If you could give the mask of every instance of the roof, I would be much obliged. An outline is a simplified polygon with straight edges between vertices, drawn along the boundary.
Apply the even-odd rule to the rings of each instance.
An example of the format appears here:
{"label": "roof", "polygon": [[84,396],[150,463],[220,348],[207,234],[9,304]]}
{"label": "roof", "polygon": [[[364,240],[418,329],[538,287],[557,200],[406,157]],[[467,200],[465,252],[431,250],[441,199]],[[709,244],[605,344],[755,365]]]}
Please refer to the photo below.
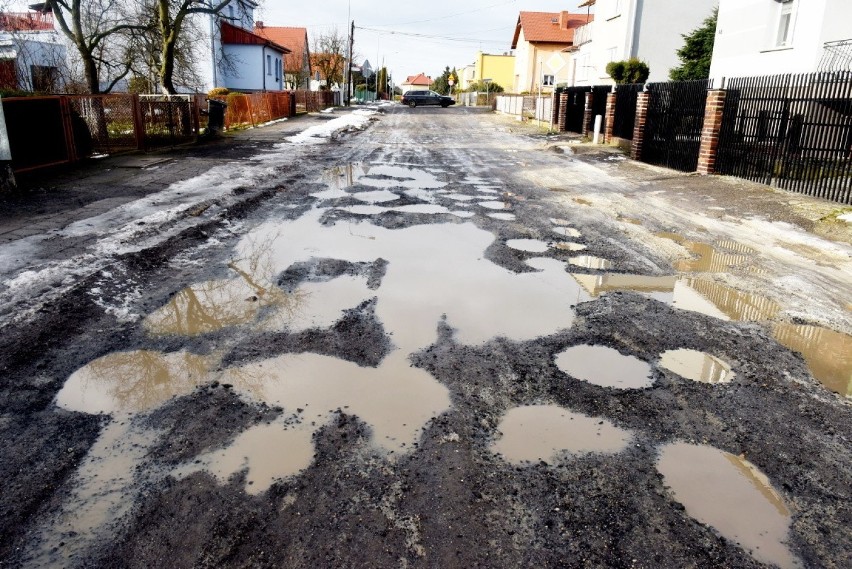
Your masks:
{"label": "roof", "polygon": [[566,11],[558,12],[526,12],[522,11],[519,15],[511,46],[514,50],[517,46],[521,30],[523,30],[525,40],[531,43],[573,44],[574,29],[593,20],[593,14],[573,14]]}
{"label": "roof", "polygon": [[289,49],[275,42],[244,29],[232,25],[226,22],[221,22],[221,36],[223,44],[232,45],[238,44],[241,45],[264,45],[278,50],[285,54],[291,53]]}
{"label": "roof", "polygon": [[431,78],[422,73],[416,75],[408,76],[405,81],[403,81],[402,85],[421,85],[430,86],[433,82]]}
{"label": "roof", "polygon": [[310,69],[310,62],[308,44],[307,29],[303,27],[294,27],[266,26],[260,22],[256,22],[254,30],[255,33],[276,43],[285,46],[291,50],[291,53],[284,57],[284,70],[291,73],[302,71],[305,63],[306,53],[308,56],[308,72]]}

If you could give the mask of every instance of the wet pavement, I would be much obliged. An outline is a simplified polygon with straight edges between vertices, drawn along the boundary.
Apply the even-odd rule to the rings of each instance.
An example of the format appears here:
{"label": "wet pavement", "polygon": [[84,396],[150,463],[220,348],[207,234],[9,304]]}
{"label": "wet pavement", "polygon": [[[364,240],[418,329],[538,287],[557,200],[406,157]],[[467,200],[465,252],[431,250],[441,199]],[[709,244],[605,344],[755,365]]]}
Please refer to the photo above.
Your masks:
{"label": "wet pavement", "polygon": [[[11,201],[13,214],[0,236],[0,320],[2,324],[0,430],[3,435],[0,546],[1,566],[502,567],[759,567],[848,566],[852,478],[851,247],[845,229],[831,226],[832,205],[729,180],[690,177],[633,164],[610,150],[579,146],[479,110],[385,107],[360,112],[329,140],[318,117],[257,129],[216,145],[229,163],[213,164],[208,149],[142,165],[147,180],[160,168],[159,185],[131,191],[110,204],[86,196],[107,178],[131,188],[133,175],[90,171],[60,180],[97,207],[53,204],[36,231],[17,234],[39,194]],[[722,191],[737,191],[720,207]]]}

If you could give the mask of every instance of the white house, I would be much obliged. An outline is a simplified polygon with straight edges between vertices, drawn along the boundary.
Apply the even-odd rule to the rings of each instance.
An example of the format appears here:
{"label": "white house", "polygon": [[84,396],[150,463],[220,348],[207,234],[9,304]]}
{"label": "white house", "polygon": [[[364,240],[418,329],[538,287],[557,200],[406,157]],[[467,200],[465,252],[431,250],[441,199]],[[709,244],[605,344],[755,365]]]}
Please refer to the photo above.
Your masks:
{"label": "white house", "polygon": [[710,74],[715,83],[723,78],[792,73],[805,73],[823,70],[849,69],[852,62],[852,0],[720,0],[716,35]]}
{"label": "white house", "polygon": [[571,85],[601,85],[614,83],[605,70],[610,61],[620,61],[635,57],[647,63],[650,69],[649,81],[654,82],[668,81],[669,70],[681,64],[675,52],[683,46],[684,41],[682,36],[699,27],[717,5],[719,0],[587,0],[579,6],[595,10],[594,20],[575,31]]}
{"label": "white house", "polygon": [[244,92],[283,90],[284,86],[283,62],[285,54],[290,53],[289,49],[253,32],[254,22],[254,11],[258,5],[252,0],[233,0],[221,13],[207,16],[208,24],[205,28],[204,47],[204,56],[200,66],[205,92],[217,86]]}
{"label": "white house", "polygon": [[40,92],[55,92],[62,89],[64,83],[61,70],[66,68],[66,48],[54,26],[53,14],[48,11],[33,11],[28,12],[0,14],[0,88]]}

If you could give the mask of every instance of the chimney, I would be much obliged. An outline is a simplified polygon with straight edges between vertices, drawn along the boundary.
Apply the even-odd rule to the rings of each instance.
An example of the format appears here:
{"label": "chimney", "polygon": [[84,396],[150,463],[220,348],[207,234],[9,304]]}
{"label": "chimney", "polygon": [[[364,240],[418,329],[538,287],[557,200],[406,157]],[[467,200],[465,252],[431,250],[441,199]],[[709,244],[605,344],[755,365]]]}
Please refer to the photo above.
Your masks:
{"label": "chimney", "polygon": [[561,29],[568,29],[569,25],[569,11],[560,11],[559,24]]}
{"label": "chimney", "polygon": [[263,21],[259,21],[255,22],[255,27],[258,29],[262,29],[264,28],[264,24]]}

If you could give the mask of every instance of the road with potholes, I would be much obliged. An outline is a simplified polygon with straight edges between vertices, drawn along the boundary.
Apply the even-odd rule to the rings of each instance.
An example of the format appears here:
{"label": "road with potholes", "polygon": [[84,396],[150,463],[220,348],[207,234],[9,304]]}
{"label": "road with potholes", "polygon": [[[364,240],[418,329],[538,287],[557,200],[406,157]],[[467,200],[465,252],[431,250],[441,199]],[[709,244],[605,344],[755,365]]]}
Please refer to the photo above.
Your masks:
{"label": "road with potholes", "polygon": [[[616,151],[582,145],[473,109],[410,109],[388,105],[372,111],[342,112],[262,128],[200,154],[212,164],[153,191],[123,192],[116,202],[1,243],[0,449],[0,565],[123,567],[556,567],[848,567],[852,513],[850,231],[831,204],[728,179],[694,177],[631,163]],[[139,172],[175,171],[187,156]]]}

